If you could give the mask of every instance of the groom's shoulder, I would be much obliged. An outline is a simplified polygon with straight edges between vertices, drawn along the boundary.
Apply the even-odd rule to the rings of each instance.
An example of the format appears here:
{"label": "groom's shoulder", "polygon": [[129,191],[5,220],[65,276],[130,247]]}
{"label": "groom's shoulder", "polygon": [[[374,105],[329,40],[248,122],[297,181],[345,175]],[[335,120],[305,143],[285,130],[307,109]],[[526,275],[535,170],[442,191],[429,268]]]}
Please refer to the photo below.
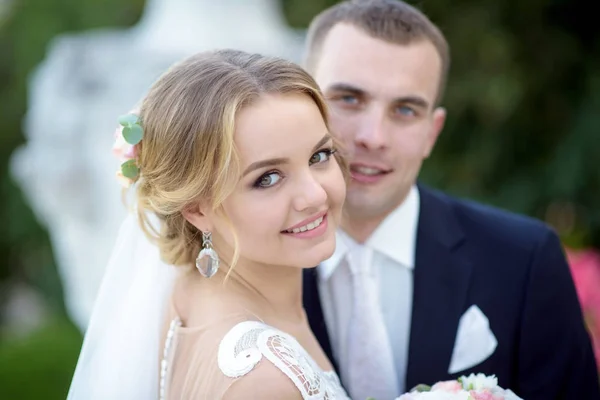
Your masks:
{"label": "groom's shoulder", "polygon": [[507,244],[515,244],[521,246],[534,245],[549,235],[554,235],[553,230],[545,223],[537,219],[472,200],[458,197],[430,188],[421,188],[426,192],[426,196],[432,196],[445,204],[452,212],[467,237],[476,235],[481,239],[489,238],[497,242],[503,242]]}

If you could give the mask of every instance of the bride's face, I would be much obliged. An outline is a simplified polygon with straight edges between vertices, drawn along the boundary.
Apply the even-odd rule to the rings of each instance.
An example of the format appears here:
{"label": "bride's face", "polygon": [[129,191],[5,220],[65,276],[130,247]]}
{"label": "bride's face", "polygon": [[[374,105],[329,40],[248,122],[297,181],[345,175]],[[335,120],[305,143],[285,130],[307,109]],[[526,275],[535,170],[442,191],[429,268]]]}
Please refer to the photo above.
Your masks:
{"label": "bride's face", "polygon": [[[235,228],[239,240],[240,261],[272,265],[282,265],[303,268],[312,267],[331,256],[335,248],[335,231],[339,223],[345,194],[345,182],[340,168],[332,153],[334,149],[330,135],[316,104],[306,95],[266,95],[253,105],[242,110],[236,118],[235,144],[240,156],[242,176],[235,191],[224,203],[224,209]],[[225,220],[215,216],[211,220],[217,235],[216,239],[226,243],[229,248],[233,248],[233,238]]]}

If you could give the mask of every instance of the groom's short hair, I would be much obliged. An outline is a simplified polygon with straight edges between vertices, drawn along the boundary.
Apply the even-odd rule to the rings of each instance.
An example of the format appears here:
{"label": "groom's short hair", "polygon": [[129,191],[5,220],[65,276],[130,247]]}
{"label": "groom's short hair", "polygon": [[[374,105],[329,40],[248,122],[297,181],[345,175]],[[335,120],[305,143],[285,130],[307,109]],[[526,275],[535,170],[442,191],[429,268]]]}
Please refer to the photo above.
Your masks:
{"label": "groom's short hair", "polygon": [[450,63],[450,53],[448,44],[443,34],[437,26],[430,21],[428,17],[416,8],[400,0],[347,0],[339,3],[323,11],[313,19],[308,29],[305,56],[305,66],[310,72],[314,72],[320,58],[322,45],[330,30],[339,23],[345,23],[355,26],[374,38],[400,45],[406,45],[425,40],[432,43],[440,56],[442,66],[439,93],[438,98],[441,98],[446,81]]}

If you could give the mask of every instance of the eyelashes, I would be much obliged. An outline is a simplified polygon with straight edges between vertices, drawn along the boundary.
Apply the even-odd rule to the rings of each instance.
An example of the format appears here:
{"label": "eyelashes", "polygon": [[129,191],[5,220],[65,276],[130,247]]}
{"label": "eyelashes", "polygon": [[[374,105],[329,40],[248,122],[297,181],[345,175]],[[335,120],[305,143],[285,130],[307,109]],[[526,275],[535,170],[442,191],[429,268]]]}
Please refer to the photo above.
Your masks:
{"label": "eyelashes", "polygon": [[[310,165],[327,162],[336,151],[335,149],[331,148],[326,148],[328,149],[323,149],[318,151],[314,154],[313,155],[309,161]],[[317,157],[315,160],[315,156],[319,156],[319,155],[323,155],[323,158],[319,157]]]}
{"label": "eyelashes", "polygon": [[[272,170],[265,173],[258,178],[251,187],[258,189],[265,189],[273,187],[276,185],[285,177],[283,173],[277,170]],[[309,166],[328,163],[337,150],[331,147],[329,148],[322,149],[316,152],[310,157],[309,162]]]}
{"label": "eyelashes", "polygon": [[254,188],[263,189],[268,188],[274,186],[278,182],[284,177],[277,171],[270,171],[263,175],[259,178],[255,182],[253,186]]}

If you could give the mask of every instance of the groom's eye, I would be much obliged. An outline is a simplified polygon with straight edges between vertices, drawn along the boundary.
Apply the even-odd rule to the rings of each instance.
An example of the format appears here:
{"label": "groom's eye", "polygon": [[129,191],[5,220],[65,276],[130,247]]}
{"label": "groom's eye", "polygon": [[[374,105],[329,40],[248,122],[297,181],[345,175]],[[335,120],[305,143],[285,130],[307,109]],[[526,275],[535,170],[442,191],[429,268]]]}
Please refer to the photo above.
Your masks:
{"label": "groom's eye", "polygon": [[340,97],[340,100],[346,104],[350,105],[354,105],[358,104],[359,101],[357,97],[353,95],[345,95]]}
{"label": "groom's eye", "polygon": [[415,109],[409,106],[405,105],[400,105],[402,106],[397,106],[394,110],[397,115],[405,117],[411,117],[416,116],[417,113]]}

